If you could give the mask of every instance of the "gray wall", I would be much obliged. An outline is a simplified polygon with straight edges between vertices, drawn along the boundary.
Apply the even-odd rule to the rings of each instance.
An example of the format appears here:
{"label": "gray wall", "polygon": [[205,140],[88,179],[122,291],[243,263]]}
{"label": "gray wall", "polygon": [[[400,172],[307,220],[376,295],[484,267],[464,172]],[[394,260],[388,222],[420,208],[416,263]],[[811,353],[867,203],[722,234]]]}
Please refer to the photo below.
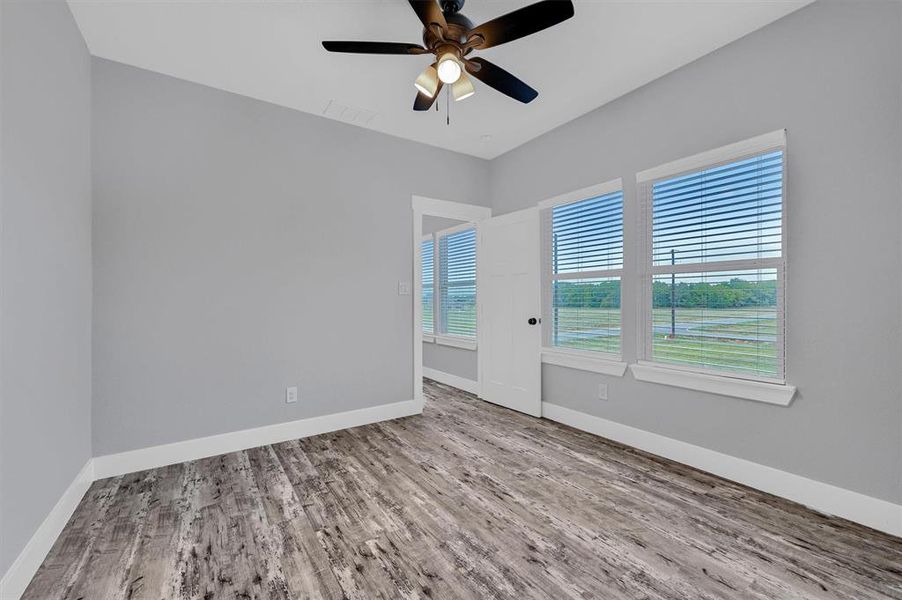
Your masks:
{"label": "gray wall", "polygon": [[90,456],[91,336],[91,272],[90,57],[65,1],[3,1],[0,5],[0,85],[0,202],[0,318],[3,324],[0,339],[0,574],[4,573]]}
{"label": "gray wall", "polygon": [[[489,163],[112,62],[94,59],[95,256],[94,369],[94,453],[98,455],[403,400],[412,399],[412,296],[398,296],[398,281],[412,281],[411,193],[465,202],[487,201]],[[299,385],[300,402],[286,406],[283,396],[288,385]],[[436,177],[436,170],[455,173],[455,178]]]}
{"label": "gray wall", "polygon": [[[902,501],[902,405],[900,387],[902,368],[900,235],[902,184],[902,4],[818,2],[492,161],[493,209],[498,214],[533,205],[541,199],[621,176],[625,182],[626,272],[636,273],[637,217],[635,172],[669,161],[780,128],[788,128],[788,317],[787,378],[801,390],[793,404],[786,408],[656,385],[549,366],[543,368],[543,397],[547,401],[891,501]],[[627,275],[623,285],[623,316],[628,332],[636,332],[638,299],[638,278]],[[627,334],[624,341],[625,360],[636,360],[636,336]],[[594,399],[600,381],[609,383],[609,402]]]}
{"label": "gray wall", "polygon": [[465,222],[459,220],[429,215],[423,215],[422,231],[424,235],[436,232],[463,224]]}
{"label": "gray wall", "polygon": [[478,356],[478,351],[460,348],[429,342],[423,342],[423,366],[471,380],[477,380]]}

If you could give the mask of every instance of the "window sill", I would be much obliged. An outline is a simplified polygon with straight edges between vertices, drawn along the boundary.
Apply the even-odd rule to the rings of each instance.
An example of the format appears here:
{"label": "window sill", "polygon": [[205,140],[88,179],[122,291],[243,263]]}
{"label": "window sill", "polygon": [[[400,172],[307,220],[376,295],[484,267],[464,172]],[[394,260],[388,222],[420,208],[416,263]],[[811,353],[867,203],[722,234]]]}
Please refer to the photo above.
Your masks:
{"label": "window sill", "polygon": [[474,339],[470,339],[461,337],[447,336],[435,336],[434,340],[437,344],[469,350],[477,350],[477,341]]}
{"label": "window sill", "polygon": [[566,351],[556,348],[543,348],[541,354],[541,360],[543,364],[548,364],[619,377],[623,376],[627,367],[626,363],[577,351]]}
{"label": "window sill", "polygon": [[789,406],[795,394],[796,387],[790,385],[747,380],[715,375],[690,372],[654,365],[640,363],[630,365],[630,370],[636,380],[700,391],[783,406]]}
{"label": "window sill", "polygon": [[422,341],[425,343],[435,343],[436,340],[434,335],[430,334],[423,334],[422,337]]}

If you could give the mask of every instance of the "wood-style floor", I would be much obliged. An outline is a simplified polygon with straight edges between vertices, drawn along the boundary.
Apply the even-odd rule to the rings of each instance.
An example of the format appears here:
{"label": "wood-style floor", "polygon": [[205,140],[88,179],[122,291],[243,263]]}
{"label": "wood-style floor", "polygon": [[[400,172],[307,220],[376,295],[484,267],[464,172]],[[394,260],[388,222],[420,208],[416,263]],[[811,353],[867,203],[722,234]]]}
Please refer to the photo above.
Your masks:
{"label": "wood-style floor", "polygon": [[489,405],[452,388],[429,382],[423,415],[98,481],[91,488],[25,594],[24,599],[133,599],[469,598],[732,599],[902,598],[902,541],[723,480],[560,425]]}

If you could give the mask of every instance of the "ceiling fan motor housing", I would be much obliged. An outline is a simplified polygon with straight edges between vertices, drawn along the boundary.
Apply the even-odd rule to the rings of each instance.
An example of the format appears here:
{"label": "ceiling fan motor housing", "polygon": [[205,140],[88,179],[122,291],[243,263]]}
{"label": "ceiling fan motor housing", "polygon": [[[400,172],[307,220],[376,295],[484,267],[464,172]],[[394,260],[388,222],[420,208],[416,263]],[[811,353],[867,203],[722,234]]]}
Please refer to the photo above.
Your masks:
{"label": "ceiling fan motor housing", "polygon": [[[438,46],[445,45],[449,43],[459,46],[463,54],[468,53],[473,49],[468,47],[466,49],[462,48],[467,41],[469,31],[474,28],[473,22],[461,13],[444,13],[447,25],[447,30],[440,36],[434,29],[426,28],[423,31],[423,41],[425,46],[431,50],[435,50]],[[461,0],[460,5],[464,4]]]}
{"label": "ceiling fan motor housing", "polygon": [[441,0],[440,5],[441,8],[446,17],[451,14],[457,13],[464,7],[465,0]]}

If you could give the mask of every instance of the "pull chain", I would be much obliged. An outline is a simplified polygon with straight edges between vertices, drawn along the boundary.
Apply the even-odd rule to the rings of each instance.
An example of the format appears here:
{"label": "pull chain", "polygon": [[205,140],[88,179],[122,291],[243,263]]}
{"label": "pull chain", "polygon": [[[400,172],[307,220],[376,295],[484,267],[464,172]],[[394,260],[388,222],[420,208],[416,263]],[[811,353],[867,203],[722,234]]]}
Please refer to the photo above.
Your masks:
{"label": "pull chain", "polygon": [[450,125],[450,87],[446,85],[446,125]]}

